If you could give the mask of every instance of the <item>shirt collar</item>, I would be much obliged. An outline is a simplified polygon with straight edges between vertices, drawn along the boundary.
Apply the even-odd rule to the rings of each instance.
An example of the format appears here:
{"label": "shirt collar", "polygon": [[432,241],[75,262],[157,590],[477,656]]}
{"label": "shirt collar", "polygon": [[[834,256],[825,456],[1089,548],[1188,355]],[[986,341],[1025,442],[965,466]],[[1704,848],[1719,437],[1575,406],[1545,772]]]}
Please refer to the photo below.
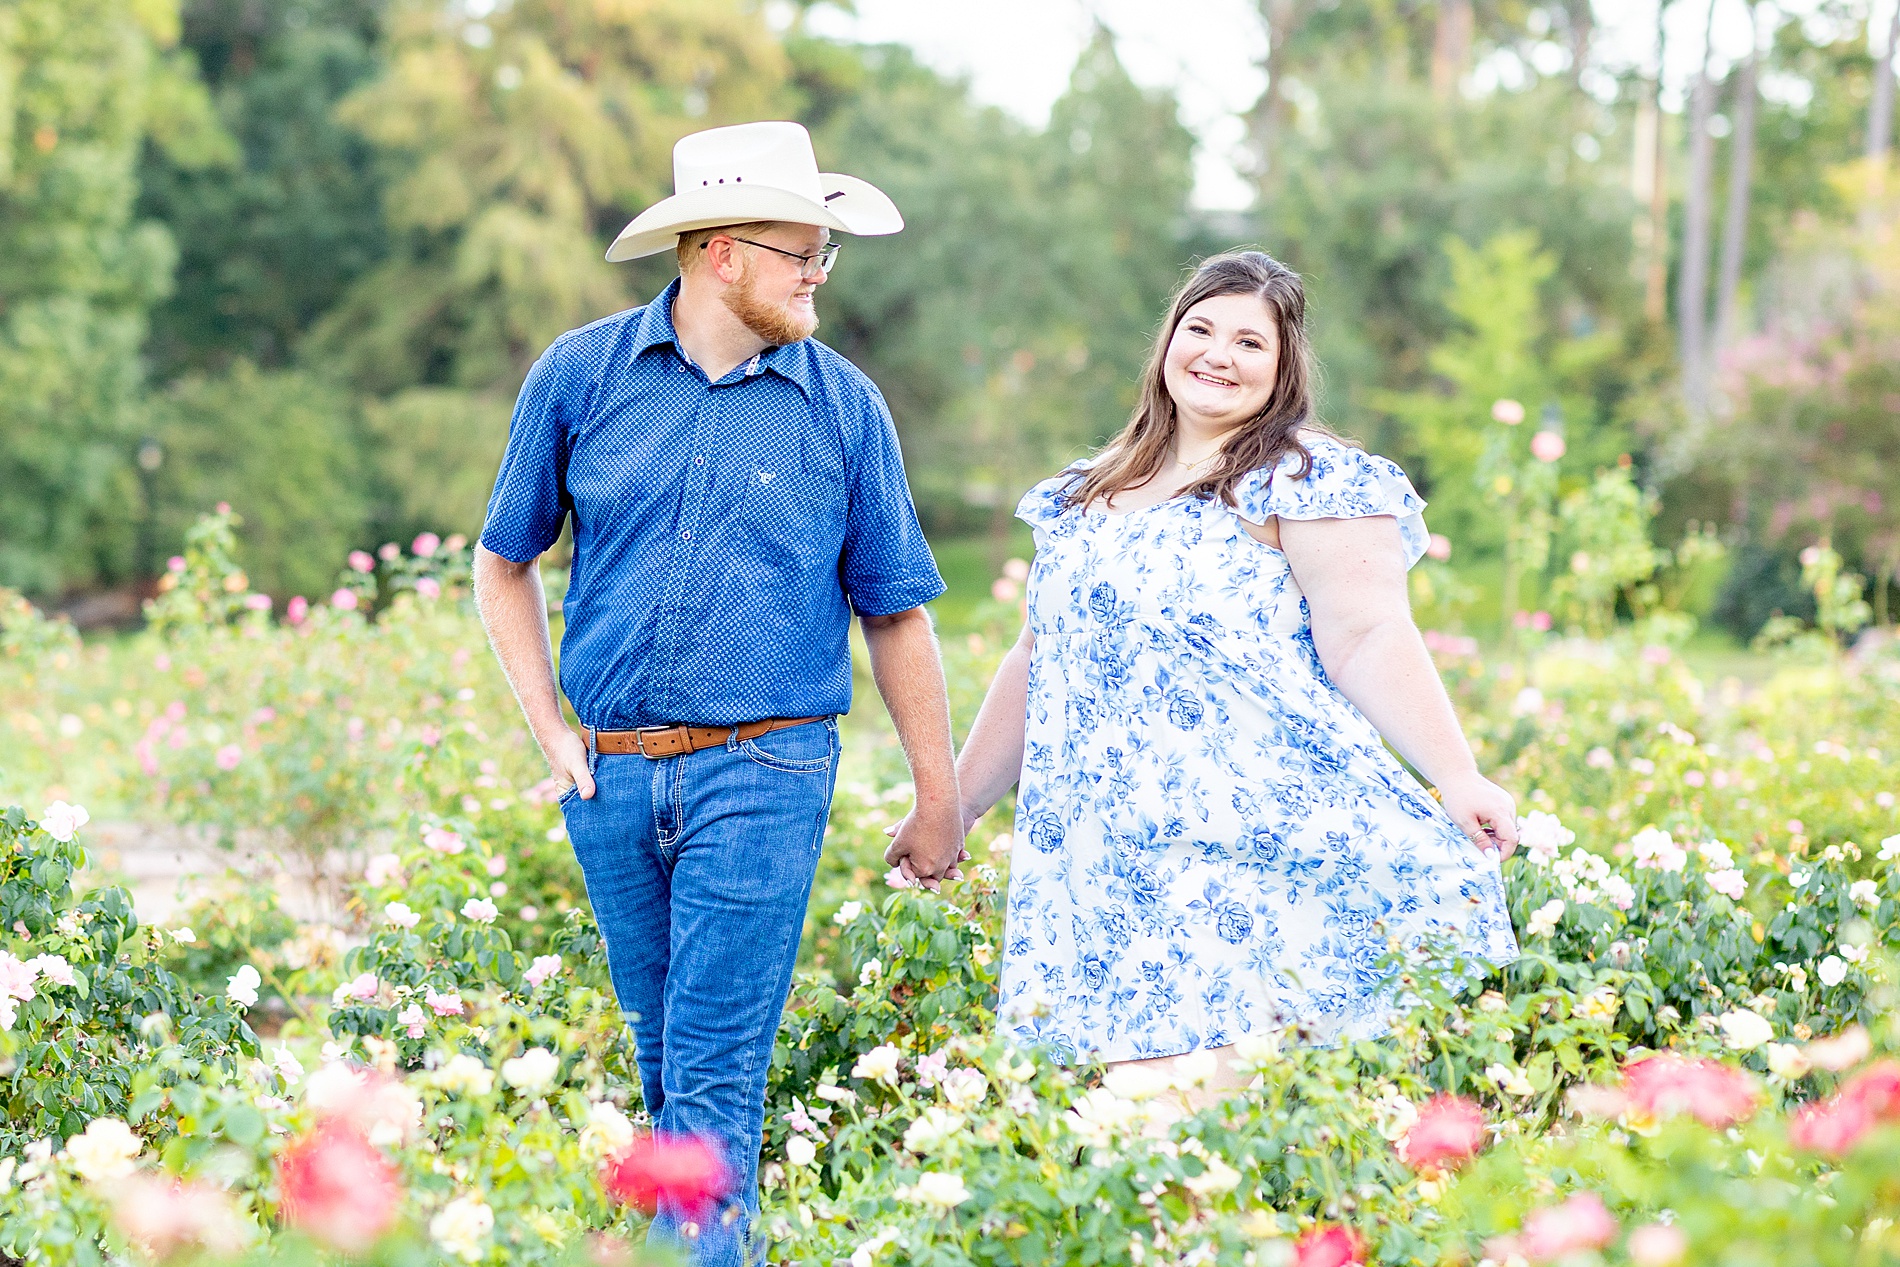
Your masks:
{"label": "shirt collar", "polygon": [[[650,349],[663,344],[672,345],[683,359],[689,359],[679,344],[676,330],[671,318],[671,308],[680,290],[680,280],[676,278],[644,308],[634,333],[632,355],[636,358]],[[770,370],[798,386],[808,400],[814,397],[815,389],[812,379],[811,356],[806,341],[769,349],[747,362],[744,368],[747,376]]]}

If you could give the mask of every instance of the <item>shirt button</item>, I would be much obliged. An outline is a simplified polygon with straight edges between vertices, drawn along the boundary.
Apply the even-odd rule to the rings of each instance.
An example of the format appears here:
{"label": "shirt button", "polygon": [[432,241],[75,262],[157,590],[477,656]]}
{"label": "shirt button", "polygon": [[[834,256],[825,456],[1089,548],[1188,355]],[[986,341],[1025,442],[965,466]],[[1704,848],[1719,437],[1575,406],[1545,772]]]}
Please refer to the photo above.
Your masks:
{"label": "shirt button", "polygon": [[682,530],[681,534],[682,540],[690,540],[692,535],[690,530]]}
{"label": "shirt button", "polygon": [[705,460],[703,455],[695,458],[695,466],[704,466]]}

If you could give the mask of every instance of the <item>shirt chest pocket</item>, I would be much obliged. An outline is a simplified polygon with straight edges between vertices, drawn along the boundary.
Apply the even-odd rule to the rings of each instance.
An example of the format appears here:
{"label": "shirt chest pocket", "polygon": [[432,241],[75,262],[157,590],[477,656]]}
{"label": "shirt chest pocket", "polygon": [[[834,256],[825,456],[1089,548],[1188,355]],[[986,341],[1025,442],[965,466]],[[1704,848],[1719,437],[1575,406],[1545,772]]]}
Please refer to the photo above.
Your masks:
{"label": "shirt chest pocket", "polygon": [[755,463],[748,466],[736,524],[737,534],[774,566],[807,567],[822,563],[835,564],[842,548],[847,503],[843,470],[810,470],[788,464],[781,469]]}

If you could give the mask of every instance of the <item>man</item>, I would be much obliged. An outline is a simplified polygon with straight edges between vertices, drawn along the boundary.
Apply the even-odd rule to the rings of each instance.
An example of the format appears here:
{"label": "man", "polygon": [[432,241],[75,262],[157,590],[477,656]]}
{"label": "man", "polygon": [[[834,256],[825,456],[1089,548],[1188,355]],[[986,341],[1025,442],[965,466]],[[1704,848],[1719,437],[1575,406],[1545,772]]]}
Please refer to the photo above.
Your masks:
{"label": "man", "polygon": [[[874,673],[912,768],[917,806],[886,856],[909,877],[936,887],[964,856],[944,677],[925,604],[945,589],[915,517],[890,416],[876,387],[843,357],[809,337],[818,324],[813,300],[837,252],[826,230],[885,235],[903,227],[890,199],[861,180],[819,172],[804,128],[779,121],[716,129],[684,138],[674,150],[676,194],[633,220],[608,251],[612,261],[676,249],[681,275],[653,302],[562,335],[534,365],[521,392],[475,562],[475,591],[485,626],[535,736],[565,791],[562,810],[604,938],[615,991],[634,1028],[645,1101],[659,1132],[708,1136],[724,1147],[742,1205],[717,1216],[662,1208],[654,1237],[690,1243],[704,1267],[736,1265],[749,1258],[766,1078],[826,822],[838,755],[836,716],[850,707],[849,615],[859,616]],[[565,723],[553,676],[545,600],[535,562],[572,518],[573,550],[560,681],[583,729]]]}

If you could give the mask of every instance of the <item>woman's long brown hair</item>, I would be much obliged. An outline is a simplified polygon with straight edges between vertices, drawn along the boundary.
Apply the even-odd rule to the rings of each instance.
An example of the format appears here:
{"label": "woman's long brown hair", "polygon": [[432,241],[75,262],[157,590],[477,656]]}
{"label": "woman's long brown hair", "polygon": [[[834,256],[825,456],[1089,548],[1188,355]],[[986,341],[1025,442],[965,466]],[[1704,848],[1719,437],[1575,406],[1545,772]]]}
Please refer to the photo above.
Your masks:
{"label": "woman's long brown hair", "polygon": [[1239,251],[1214,256],[1203,262],[1175,295],[1143,375],[1140,396],[1129,422],[1065,496],[1068,505],[1086,508],[1096,500],[1146,483],[1164,468],[1176,430],[1175,404],[1165,384],[1165,357],[1178,325],[1194,306],[1211,297],[1240,294],[1257,296],[1272,315],[1277,329],[1279,353],[1273,392],[1262,410],[1223,441],[1220,459],[1204,478],[1181,492],[1235,504],[1234,487],[1245,475],[1262,468],[1273,470],[1287,453],[1299,453],[1301,462],[1291,478],[1305,478],[1312,458],[1298,436],[1301,430],[1329,433],[1314,416],[1312,393],[1315,370],[1304,323],[1305,297],[1300,275],[1262,251]]}

